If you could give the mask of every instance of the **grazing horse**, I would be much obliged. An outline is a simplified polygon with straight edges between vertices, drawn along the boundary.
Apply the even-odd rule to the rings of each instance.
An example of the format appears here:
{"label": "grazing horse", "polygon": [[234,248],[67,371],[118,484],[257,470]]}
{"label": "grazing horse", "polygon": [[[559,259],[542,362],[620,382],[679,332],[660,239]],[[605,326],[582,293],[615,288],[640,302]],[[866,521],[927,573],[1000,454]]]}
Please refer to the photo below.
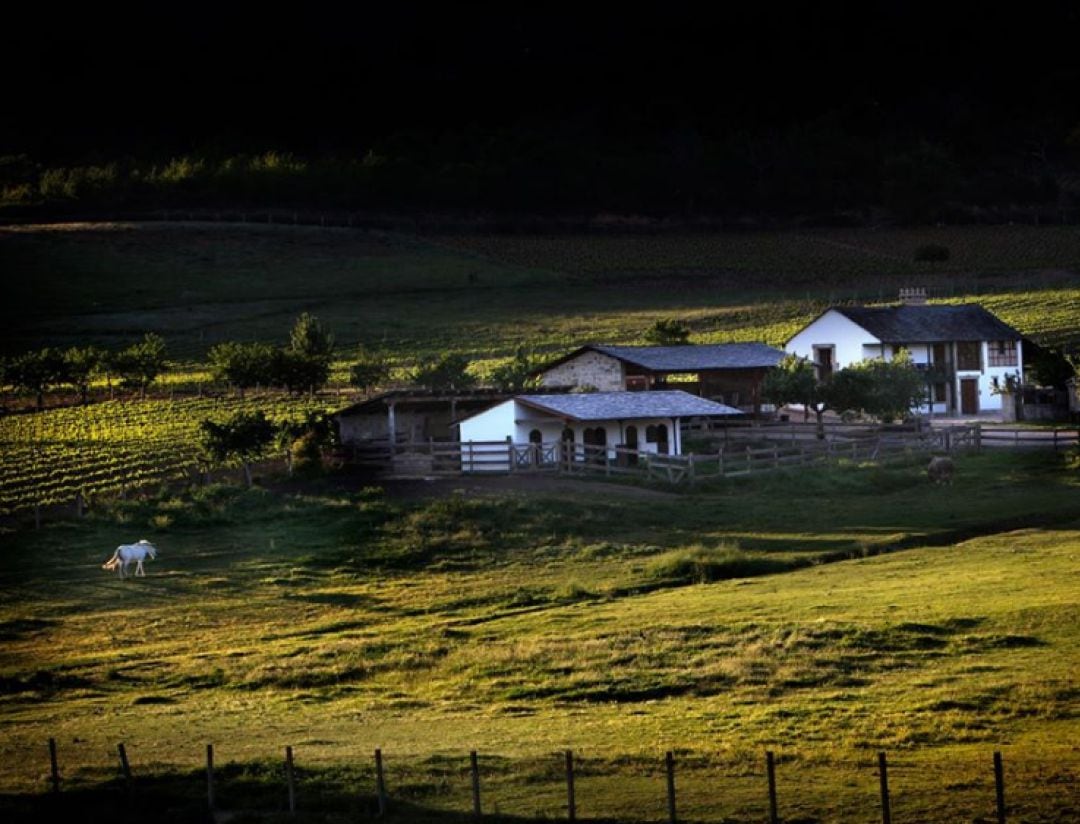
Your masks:
{"label": "grazing horse", "polygon": [[156,548],[145,539],[141,540],[134,544],[119,546],[111,558],[103,565],[104,569],[110,570],[117,569],[120,578],[124,578],[128,567],[132,562],[136,563],[135,575],[145,577],[143,562],[148,555],[150,559],[156,559]]}

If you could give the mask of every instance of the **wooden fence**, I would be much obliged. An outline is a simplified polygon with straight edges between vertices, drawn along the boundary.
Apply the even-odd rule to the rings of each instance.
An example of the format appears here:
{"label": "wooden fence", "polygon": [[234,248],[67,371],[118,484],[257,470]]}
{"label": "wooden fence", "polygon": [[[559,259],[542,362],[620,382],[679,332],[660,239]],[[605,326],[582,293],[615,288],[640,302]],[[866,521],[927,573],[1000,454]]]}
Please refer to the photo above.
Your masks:
{"label": "wooden fence", "polygon": [[693,484],[710,478],[740,476],[843,459],[854,461],[884,461],[931,451],[950,452],[980,448],[980,428],[976,425],[917,431],[893,431],[861,427],[848,437],[808,438],[801,431],[763,427],[741,429],[713,453],[670,455],[618,447],[590,445],[576,442],[515,443],[511,441],[388,441],[352,446],[344,457],[351,463],[402,477],[437,477],[492,474],[539,473],[636,477],[676,484]]}
{"label": "wooden fence", "polygon": [[[369,817],[383,817],[394,812],[389,777],[381,749],[375,749],[373,786],[351,788],[355,798],[370,799]],[[544,815],[545,820],[563,818],[571,823],[578,820],[578,784],[575,773],[580,761],[570,749],[552,755],[553,763],[557,758],[565,791],[565,804],[558,813],[551,811]],[[764,753],[764,780],[761,786],[762,812],[770,824],[778,824],[781,820],[782,800],[777,787],[777,758],[772,750]],[[986,808],[993,807],[998,824],[1007,824],[1009,810],[1006,801],[1003,757],[1001,751],[994,751],[985,768],[993,773],[993,801],[987,791]],[[871,768],[876,774],[879,796],[877,802],[881,822],[892,824],[892,798],[889,781],[889,764],[886,752],[882,751],[862,769]],[[215,763],[214,744],[206,744],[204,809],[216,818],[224,812],[219,801],[223,782]],[[280,777],[289,815],[296,815],[299,809],[298,792],[298,774],[292,746],[285,746]],[[676,786],[676,760],[674,751],[667,751],[663,757],[664,797],[667,824],[677,824],[679,820]],[[468,811],[477,822],[484,817],[480,757],[475,749],[469,752],[468,786],[472,809]],[[138,777],[153,778],[148,774],[139,775],[132,767],[125,744],[121,741],[116,748],[120,778],[129,802],[135,801]],[[64,790],[61,766],[62,759],[55,738],[49,738],[48,743],[50,796],[57,798]],[[257,815],[257,811],[245,810],[233,814]]]}

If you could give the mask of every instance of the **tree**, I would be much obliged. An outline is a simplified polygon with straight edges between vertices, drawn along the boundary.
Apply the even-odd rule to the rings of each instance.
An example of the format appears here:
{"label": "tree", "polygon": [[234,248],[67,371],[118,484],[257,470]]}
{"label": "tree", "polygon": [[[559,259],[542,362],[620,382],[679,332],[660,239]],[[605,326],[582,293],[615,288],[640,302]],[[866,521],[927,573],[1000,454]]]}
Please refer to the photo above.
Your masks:
{"label": "tree", "polygon": [[286,387],[289,392],[298,393],[306,391],[313,393],[327,382],[330,372],[329,360],[285,348],[274,351],[271,371],[273,383]]}
{"label": "tree", "polygon": [[45,348],[18,356],[7,363],[4,370],[5,382],[17,390],[24,390],[35,395],[37,409],[41,410],[44,405],[44,393],[51,386],[64,382],[64,357],[57,349]]}
{"label": "tree", "polygon": [[357,360],[350,366],[349,375],[350,384],[362,391],[367,391],[385,382],[390,376],[391,370],[390,363],[382,353],[373,352],[361,347]]}
{"label": "tree", "polygon": [[209,350],[208,358],[215,380],[238,387],[240,397],[244,398],[244,390],[261,384],[269,384],[274,382],[275,351],[271,345],[259,343],[224,342],[216,345]]}
{"label": "tree", "polygon": [[[322,325],[316,316],[304,311],[297,319],[290,334],[290,341],[285,350],[285,356],[281,365],[291,380],[302,377],[306,380],[306,387],[312,394],[328,380],[334,347],[334,338]],[[294,385],[286,382],[290,389],[294,390]]]}
{"label": "tree", "polygon": [[[868,359],[852,365],[836,374],[848,373],[839,387],[832,387],[833,394],[843,389],[842,395],[833,398],[835,408],[849,408],[858,409],[887,423],[907,417],[912,409],[924,401],[926,393],[924,376],[915,368],[909,353],[902,348],[894,356],[892,360]],[[838,401],[845,402],[842,407]]]}
{"label": "tree", "polygon": [[476,382],[476,378],[467,371],[469,360],[463,355],[450,353],[437,358],[429,357],[421,360],[411,376],[412,382],[427,389],[436,390],[457,390],[472,387]]}
{"label": "tree", "polygon": [[690,328],[682,321],[670,319],[659,319],[645,332],[644,337],[647,342],[653,345],[662,346],[689,345]]}
{"label": "tree", "polygon": [[93,377],[101,372],[105,363],[105,353],[101,348],[92,346],[72,347],[63,352],[63,358],[62,381],[78,391],[82,404],[87,403],[89,390]]}
{"label": "tree", "polygon": [[237,413],[221,423],[208,419],[203,420],[199,425],[201,446],[205,455],[215,463],[224,463],[230,460],[239,460],[242,464],[247,485],[252,487],[253,481],[250,464],[262,456],[275,437],[275,428],[262,411]]}
{"label": "tree", "polygon": [[518,392],[536,385],[537,379],[534,374],[539,364],[537,359],[522,347],[518,347],[512,360],[499,366],[492,370],[491,377],[492,383],[502,391],[511,392]]}
{"label": "tree", "polygon": [[792,355],[785,357],[778,366],[767,374],[763,387],[763,397],[778,405],[797,403],[814,412],[816,417],[818,438],[824,438],[824,411],[855,411],[875,416],[886,422],[904,417],[923,400],[925,392],[923,375],[913,366],[910,356],[905,350],[900,350],[891,361],[868,359],[837,371],[824,381],[817,381],[811,362]]}
{"label": "tree", "polygon": [[329,360],[333,354],[334,344],[333,336],[323,327],[317,316],[304,312],[297,319],[290,334],[290,341],[288,347],[291,351],[314,357],[323,357]]}
{"label": "tree", "polygon": [[312,474],[322,469],[322,449],[337,442],[338,433],[333,416],[322,412],[309,412],[303,419],[286,421],[279,425],[276,438],[277,446],[285,452],[290,474],[295,471]]}
{"label": "tree", "polygon": [[779,407],[790,404],[801,404],[807,412],[814,411],[817,421],[818,438],[824,438],[823,414],[828,407],[826,400],[826,385],[817,380],[812,362],[794,355],[786,355],[777,366],[767,373],[762,386],[762,394],[765,399]]}
{"label": "tree", "polygon": [[121,351],[111,358],[111,369],[121,378],[121,385],[127,388],[137,388],[144,398],[146,390],[166,367],[166,344],[162,337],[153,333],[147,333],[142,341]]}

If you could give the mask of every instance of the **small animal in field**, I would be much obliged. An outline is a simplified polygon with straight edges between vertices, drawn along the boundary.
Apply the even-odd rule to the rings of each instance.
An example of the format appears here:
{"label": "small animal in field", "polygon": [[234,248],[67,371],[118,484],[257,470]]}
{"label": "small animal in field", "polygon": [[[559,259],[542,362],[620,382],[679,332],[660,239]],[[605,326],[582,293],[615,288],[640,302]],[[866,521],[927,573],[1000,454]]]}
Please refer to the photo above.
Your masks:
{"label": "small animal in field", "polygon": [[103,569],[110,570],[117,570],[120,578],[124,578],[128,568],[133,561],[136,565],[135,575],[145,577],[143,563],[146,558],[156,559],[156,548],[145,539],[141,539],[136,544],[122,545],[118,547],[111,558],[103,565]]}
{"label": "small animal in field", "polygon": [[955,471],[955,464],[952,458],[945,456],[938,456],[932,458],[927,468],[927,474],[930,480],[938,485],[947,484],[951,485]]}

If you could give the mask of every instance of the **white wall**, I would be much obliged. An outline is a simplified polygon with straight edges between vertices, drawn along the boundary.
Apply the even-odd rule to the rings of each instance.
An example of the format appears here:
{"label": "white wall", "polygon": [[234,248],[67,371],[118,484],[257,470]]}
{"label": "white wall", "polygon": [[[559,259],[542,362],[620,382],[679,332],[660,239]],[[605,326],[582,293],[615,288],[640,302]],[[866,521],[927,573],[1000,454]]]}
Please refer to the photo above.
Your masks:
{"label": "white wall", "polygon": [[514,432],[517,403],[511,399],[498,404],[487,410],[462,421],[459,425],[463,470],[504,472],[508,470],[508,453],[506,445],[507,436],[513,436]]}
{"label": "white wall", "polygon": [[625,387],[624,366],[621,361],[599,352],[588,351],[542,373],[539,377],[541,386],[591,386],[600,391],[623,391]]}
{"label": "white wall", "polygon": [[[868,356],[864,354],[864,344],[879,344],[878,339],[858,325],[837,311],[831,309],[792,338],[785,346],[785,351],[814,361],[814,346],[834,346],[834,368],[841,369]],[[880,356],[880,346],[875,346],[874,357]]]}
{"label": "white wall", "polygon": [[[517,445],[529,443],[529,433],[536,428],[541,431],[543,444],[561,443],[563,430],[568,425],[558,418],[549,416],[509,399],[460,423],[463,470],[476,472],[491,471],[503,472],[508,470],[506,440],[509,435]],[[570,423],[569,427],[574,433],[574,443],[579,446],[584,443],[585,428],[605,427],[609,459],[616,460],[616,446],[625,443],[625,430],[628,425],[636,426],[638,431],[638,452],[657,453],[658,444],[646,442],[647,426],[664,424],[667,428],[670,454],[681,454],[681,436],[677,419],[667,418],[624,421],[612,420]]]}

